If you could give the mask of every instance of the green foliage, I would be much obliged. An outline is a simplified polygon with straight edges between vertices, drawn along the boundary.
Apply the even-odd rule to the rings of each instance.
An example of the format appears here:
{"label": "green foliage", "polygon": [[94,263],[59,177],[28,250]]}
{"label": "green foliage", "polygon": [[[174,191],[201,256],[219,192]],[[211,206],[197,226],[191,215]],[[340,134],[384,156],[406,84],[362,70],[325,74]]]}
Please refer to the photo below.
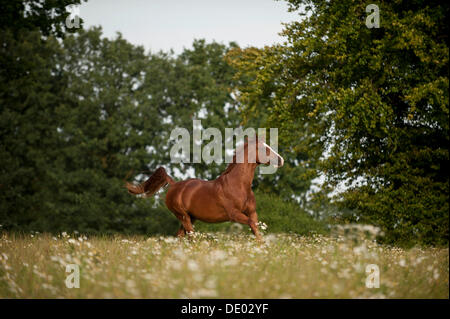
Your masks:
{"label": "green foliage", "polygon": [[175,234],[179,223],[163,204],[130,196],[123,187],[125,181],[137,175],[140,180],[161,164],[173,173],[176,167],[183,173],[192,166],[198,178],[215,178],[227,165],[185,164],[170,164],[168,143],[170,131],[176,126],[191,128],[193,118],[202,119],[203,127],[238,127],[241,119],[236,103],[230,93],[234,83],[234,70],[223,58],[235,44],[228,46],[215,43],[206,44],[203,40],[195,41],[192,49],[187,49],[178,57],[163,53],[145,54],[143,48],[131,45],[119,35],[113,40],[103,39],[100,27],[89,30],[80,29],[76,35],[68,35],[60,42],[53,36],[43,38],[40,31],[19,32],[15,37],[8,29],[2,33],[3,46],[1,50],[2,75],[0,100],[2,104],[0,122],[2,137],[0,163],[0,200],[0,223],[3,229],[18,231],[61,231],[106,234],[116,233]]}
{"label": "green foliage", "polygon": [[267,108],[269,125],[279,127],[283,144],[291,146],[294,150],[306,150],[314,160],[324,156],[317,168],[326,179],[325,189],[345,188],[335,199],[340,208],[353,211],[344,219],[379,225],[386,233],[385,241],[392,243],[448,244],[449,153],[448,68],[448,6],[433,2],[382,1],[377,3],[380,8],[381,28],[368,29],[365,24],[367,3],[363,1],[292,1],[290,5],[293,12],[303,6],[307,12],[301,20],[290,23],[284,28],[285,43],[260,50],[252,48],[231,52],[229,56],[234,66],[239,69],[238,77],[246,77],[251,80],[238,87],[242,92],[240,100],[248,117]]}
{"label": "green foliage", "polygon": [[[153,201],[144,201],[131,197],[123,187],[125,180],[142,172],[147,173],[160,165],[169,163],[167,142],[170,131],[176,125],[191,123],[191,113],[197,109],[184,103],[206,86],[189,87],[192,64],[161,54],[147,56],[141,47],[135,47],[118,36],[115,40],[102,39],[100,28],[87,31],[80,30],[78,36],[66,36],[61,44],[52,37],[43,40],[39,32],[23,32],[17,40],[10,33],[5,32],[1,63],[7,68],[2,73],[1,89],[1,121],[2,137],[0,162],[1,166],[0,184],[1,192],[0,220],[5,229],[47,231],[79,231],[91,233],[132,232],[142,233],[169,232],[165,229],[176,230],[177,222],[169,213],[165,218],[160,208],[152,208]],[[217,46],[203,44],[202,49]],[[220,99],[214,107],[220,107]],[[168,225],[163,228],[159,223]],[[14,61],[23,61],[20,65]],[[208,99],[204,96],[202,102]]]}
{"label": "green foliage", "polygon": [[[213,42],[208,44],[203,40],[194,40],[192,49],[185,49],[176,60],[175,65],[178,74],[171,79],[172,85],[176,85],[177,89],[169,93],[171,98],[176,101],[173,106],[173,111],[170,115],[176,125],[188,129],[191,135],[191,145],[193,145],[193,133],[192,126],[193,120],[201,120],[202,129],[212,127],[220,129],[224,137],[225,127],[234,128],[239,127],[241,118],[237,108],[237,103],[230,93],[234,83],[234,76],[235,70],[227,64],[224,58],[231,48],[237,47],[235,43],[231,43],[227,46]],[[182,172],[192,169],[196,178],[211,179],[216,178],[226,168],[227,164],[206,163],[202,160],[202,163],[192,163],[170,164],[171,168],[176,167]],[[211,141],[203,139],[203,147]],[[226,154],[224,146],[221,154]],[[169,158],[165,161],[169,163]]]}
{"label": "green foliage", "polygon": [[[255,179],[254,186],[264,192],[274,191],[286,200],[296,199],[304,206],[306,206],[306,192],[311,188],[311,182],[317,175],[317,164],[322,151],[321,144],[314,138],[307,134],[298,134],[310,128],[306,123],[302,125],[296,122],[297,127],[293,130],[291,125],[293,118],[270,120],[274,115],[275,108],[273,108],[274,93],[284,94],[277,91],[277,86],[281,84],[281,79],[275,78],[283,66],[275,55],[277,47],[267,47],[260,49],[251,47],[244,50],[237,47],[229,51],[226,57],[229,64],[238,70],[235,75],[235,85],[233,89],[238,99],[244,123],[250,127],[267,127],[278,128],[278,151],[283,156],[285,163],[282,169],[277,170],[276,174],[260,175]],[[299,137],[303,143],[298,143]]]}
{"label": "green foliage", "polygon": [[[8,30],[16,35],[23,32],[34,31],[39,30],[45,36],[54,35],[58,37],[64,37],[66,32],[75,32],[77,28],[67,28],[65,24],[66,19],[70,14],[65,8],[70,5],[79,5],[82,0],[48,0],[44,1],[30,0],[0,0],[0,30]],[[80,17],[80,27],[82,27],[83,21]]]}
{"label": "green foliage", "polygon": [[[235,43],[225,45],[197,40],[179,56],[165,53],[145,53],[143,48],[129,43],[119,34],[114,40],[103,39],[100,27],[89,30],[77,29],[76,35],[69,34],[64,25],[67,5],[81,1],[14,1],[1,1],[0,37],[0,224],[6,230],[73,231],[108,234],[117,233],[174,234],[179,222],[159,201],[131,197],[123,188],[124,182],[136,176],[139,181],[156,168],[164,165],[170,173],[192,171],[197,178],[216,178],[227,164],[169,164],[169,133],[177,126],[192,129],[192,120],[201,118],[203,127],[279,127],[279,151],[287,164],[275,174],[258,176],[254,181],[260,220],[268,224],[270,232],[294,232],[302,234],[326,231],[324,222],[315,220],[293,201],[315,208],[317,216],[330,214],[340,221],[370,223],[382,227],[385,242],[403,244],[448,244],[449,153],[448,70],[448,7],[434,2],[380,2],[381,29],[368,29],[365,25],[365,3],[361,1],[289,1],[292,11],[305,7],[309,14],[285,26],[286,43],[269,47],[240,49]],[[314,178],[323,175],[327,180],[311,206],[306,196]],[[230,224],[210,225],[198,223],[199,230],[226,230]],[[331,205],[327,195],[335,189],[342,190]]]}
{"label": "green foliage", "polygon": [[54,161],[59,145],[56,127],[57,119],[54,104],[59,99],[59,95],[64,86],[64,81],[55,70],[55,57],[60,53],[57,41],[53,38],[43,42],[38,32],[32,32],[19,35],[19,40],[15,40],[12,34],[6,30],[1,32],[3,45],[1,49],[0,62],[2,66],[0,76],[0,125],[2,141],[0,145],[0,213],[1,219],[15,227],[26,224],[32,219],[39,215],[40,210],[38,207],[52,201],[53,195],[52,190],[58,187],[58,183],[48,170],[49,162]]}

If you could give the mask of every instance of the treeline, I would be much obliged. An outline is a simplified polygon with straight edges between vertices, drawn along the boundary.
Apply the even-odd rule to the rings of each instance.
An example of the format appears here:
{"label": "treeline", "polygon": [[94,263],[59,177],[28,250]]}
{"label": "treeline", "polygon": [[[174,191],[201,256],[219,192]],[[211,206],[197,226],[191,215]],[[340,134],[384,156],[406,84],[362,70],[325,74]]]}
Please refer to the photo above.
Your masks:
{"label": "treeline", "polygon": [[325,180],[324,194],[317,193],[327,203],[326,190],[339,190],[333,201],[339,207],[336,216],[341,222],[355,222],[375,224],[382,228],[387,242],[406,245],[415,243],[448,244],[449,214],[449,70],[448,5],[438,1],[377,1],[380,28],[367,27],[366,1],[288,0],[290,10],[306,10],[303,19],[286,25],[283,31],[286,43],[260,49],[234,50],[230,57],[231,64],[239,70],[238,76],[252,75],[252,80],[239,86],[244,113],[249,117],[257,116],[261,109],[269,113],[268,125],[277,125],[282,133],[282,145],[323,155],[316,164]]}
{"label": "treeline", "polygon": [[[165,166],[171,174],[190,171],[198,178],[215,178],[227,164],[170,164],[170,131],[176,127],[191,129],[193,119],[202,119],[202,127],[279,127],[279,150],[287,164],[275,174],[259,176],[254,180],[261,216],[273,223],[268,230],[298,232],[323,231],[325,223],[344,222],[372,223],[384,230],[384,242],[403,244],[448,244],[448,32],[445,22],[449,9],[445,6],[417,2],[410,15],[400,6],[382,2],[382,29],[368,29],[365,25],[364,3],[312,1],[308,10],[313,13],[285,27],[286,44],[263,48],[239,48],[234,42],[227,45],[198,40],[180,54],[147,52],[141,47],[130,44],[118,34],[115,39],[105,39],[100,29],[65,29],[65,6],[75,2],[60,0],[43,7],[31,2],[28,15],[23,1],[1,1],[0,39],[0,223],[5,230],[74,231],[97,233],[123,233],[165,234],[175,232],[178,223],[158,199],[135,199],[122,186],[137,176],[142,178],[159,166]],[[326,183],[311,195],[312,181],[320,175]],[[303,1],[289,1],[293,10],[297,10]],[[342,191],[333,198],[329,194],[338,187]],[[314,221],[306,211],[316,216]]]}
{"label": "treeline", "polygon": [[[136,199],[128,194],[123,185],[137,177],[143,179],[159,166],[164,166],[173,175],[190,171],[198,178],[216,178],[227,164],[175,164],[170,161],[169,152],[173,142],[169,140],[170,133],[176,126],[192,130],[193,119],[201,119],[203,127],[230,128],[240,127],[242,121],[237,101],[232,92],[238,82],[235,78],[236,70],[226,62],[225,57],[230,50],[238,46],[233,43],[226,45],[199,40],[177,56],[166,52],[146,53],[142,47],[132,45],[119,35],[111,40],[104,37],[100,28],[80,29],[73,34],[64,29],[64,16],[54,21],[46,21],[47,14],[38,12],[33,21],[41,18],[34,28],[10,27],[6,22],[1,33],[1,131],[0,222],[2,229],[26,231],[74,231],[94,233],[169,233],[178,222],[160,201]],[[304,193],[309,185],[309,180],[299,179],[290,185],[282,181],[293,177],[278,174],[278,182],[273,184],[274,176],[257,179],[256,183],[265,189],[278,193],[277,188],[285,189],[279,194],[285,198],[294,193]],[[39,26],[48,23],[55,25],[62,24],[61,33],[51,32],[49,28]],[[24,10],[17,7],[4,10]]]}

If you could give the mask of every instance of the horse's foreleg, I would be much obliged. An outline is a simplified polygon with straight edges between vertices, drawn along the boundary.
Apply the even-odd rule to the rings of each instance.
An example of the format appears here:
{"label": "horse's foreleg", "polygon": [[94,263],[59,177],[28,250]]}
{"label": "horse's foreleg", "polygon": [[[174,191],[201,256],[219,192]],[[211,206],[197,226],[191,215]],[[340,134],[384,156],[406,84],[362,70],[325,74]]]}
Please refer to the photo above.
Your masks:
{"label": "horse's foreleg", "polygon": [[260,240],[263,239],[262,238],[258,228],[258,218],[256,212],[256,211],[249,214],[249,225],[253,233],[259,241]]}
{"label": "horse's foreleg", "polygon": [[261,241],[262,239],[261,235],[258,228],[258,217],[256,211],[256,203],[255,198],[253,193],[252,191],[249,198],[248,198],[246,211],[248,215],[249,219],[249,225],[253,233],[257,239],[257,240]]}
{"label": "horse's foreleg", "polygon": [[262,238],[259,232],[257,224],[258,222],[256,212],[253,213],[248,216],[238,210],[231,210],[229,214],[229,217],[231,221],[237,222],[242,224],[249,225],[253,233],[258,241],[262,240]]}
{"label": "horse's foreleg", "polygon": [[178,231],[177,232],[176,236],[179,237],[184,237],[186,233],[184,228],[183,225],[180,225],[180,227]]}

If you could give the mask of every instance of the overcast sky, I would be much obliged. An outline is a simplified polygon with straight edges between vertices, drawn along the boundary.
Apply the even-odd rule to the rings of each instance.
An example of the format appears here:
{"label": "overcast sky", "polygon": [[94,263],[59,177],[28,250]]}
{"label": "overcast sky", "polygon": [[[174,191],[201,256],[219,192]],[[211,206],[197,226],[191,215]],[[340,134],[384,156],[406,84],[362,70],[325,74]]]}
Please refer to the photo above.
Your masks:
{"label": "overcast sky", "polygon": [[142,45],[148,50],[155,52],[160,50],[167,51],[172,48],[176,53],[180,53],[184,47],[190,47],[194,39],[205,38],[208,42],[213,40],[226,44],[232,41],[237,42],[241,47],[252,46],[260,47],[284,41],[278,34],[283,28],[281,22],[288,22],[299,19],[297,13],[287,13],[287,5],[284,1],[264,0],[134,0],[91,0],[81,6],[79,12],[84,21],[85,28],[101,25],[105,36],[114,38],[117,31],[121,32],[124,38],[134,44]]}

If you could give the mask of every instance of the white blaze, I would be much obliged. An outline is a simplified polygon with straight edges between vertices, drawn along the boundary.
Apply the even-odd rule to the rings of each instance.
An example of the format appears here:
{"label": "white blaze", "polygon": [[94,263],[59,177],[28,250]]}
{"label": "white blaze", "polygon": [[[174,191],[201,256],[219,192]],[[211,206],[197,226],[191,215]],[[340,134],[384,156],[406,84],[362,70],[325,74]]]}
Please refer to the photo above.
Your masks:
{"label": "white blaze", "polygon": [[268,145],[264,142],[263,145],[266,147],[277,156],[281,159],[281,165],[279,166],[280,165],[275,165],[273,166],[278,167],[282,166],[284,164],[284,160],[282,156],[281,156],[274,150]]}

